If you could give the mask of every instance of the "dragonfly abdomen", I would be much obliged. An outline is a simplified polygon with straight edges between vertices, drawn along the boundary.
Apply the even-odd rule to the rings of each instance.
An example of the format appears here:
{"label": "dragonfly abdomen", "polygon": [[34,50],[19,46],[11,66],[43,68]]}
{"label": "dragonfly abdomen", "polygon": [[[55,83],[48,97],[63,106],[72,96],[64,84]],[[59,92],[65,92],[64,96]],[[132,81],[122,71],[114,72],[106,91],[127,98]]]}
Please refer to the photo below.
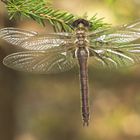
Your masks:
{"label": "dragonfly abdomen", "polygon": [[89,121],[89,108],[88,93],[89,95],[88,91],[89,93],[88,88],[88,68],[87,64],[88,54],[89,54],[87,49],[85,48],[78,48],[77,53],[77,57],[79,64],[80,71],[79,69],[80,76],[79,74],[80,78],[79,76],[80,80],[81,94],[81,100],[82,104],[81,102],[82,108],[82,113],[83,121],[83,125],[88,125]]}

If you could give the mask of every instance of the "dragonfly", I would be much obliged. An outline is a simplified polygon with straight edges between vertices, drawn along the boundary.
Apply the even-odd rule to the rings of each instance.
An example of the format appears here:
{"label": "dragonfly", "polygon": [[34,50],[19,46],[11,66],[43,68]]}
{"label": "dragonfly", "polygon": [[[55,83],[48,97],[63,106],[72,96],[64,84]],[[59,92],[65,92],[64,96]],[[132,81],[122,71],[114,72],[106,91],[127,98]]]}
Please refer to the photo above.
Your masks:
{"label": "dragonfly", "polygon": [[89,30],[90,26],[90,22],[85,19],[79,18],[72,23],[73,31],[71,32],[63,32],[40,34],[36,32],[32,31],[27,31],[22,29],[10,27],[0,29],[0,38],[5,40],[10,43],[26,50],[20,51],[9,55],[4,58],[3,64],[10,68],[20,71],[35,73],[44,74],[49,74],[62,72],[67,71],[78,65],[79,67],[80,94],[81,96],[81,108],[83,124],[84,126],[89,125],[90,116],[89,101],[89,93],[88,70],[88,64],[92,65],[98,68],[115,68],[133,65],[140,62],[140,44],[134,43],[140,39],[140,20],[129,24],[116,27],[99,28],[93,31]]}

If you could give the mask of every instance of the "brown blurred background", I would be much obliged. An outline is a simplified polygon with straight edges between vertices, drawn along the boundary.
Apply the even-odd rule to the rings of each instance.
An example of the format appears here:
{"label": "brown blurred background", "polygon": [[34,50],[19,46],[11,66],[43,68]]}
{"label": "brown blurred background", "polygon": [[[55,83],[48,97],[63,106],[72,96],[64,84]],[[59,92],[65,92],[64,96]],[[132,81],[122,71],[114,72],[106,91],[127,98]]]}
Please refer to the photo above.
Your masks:
{"label": "brown blurred background", "polygon": [[[3,58],[8,54],[16,51],[16,47],[11,45],[0,39],[0,140],[140,140],[140,65],[111,72],[110,71],[96,70],[89,66],[89,80],[91,112],[91,118],[89,127],[85,128],[82,127],[80,112],[80,92],[78,74],[78,69],[75,69],[68,72],[52,75],[37,75],[19,72],[6,68],[2,63]],[[116,25],[126,23],[140,18],[140,0],[126,0],[128,1],[116,0],[114,4],[109,0],[60,0],[62,1],[54,0],[50,0],[54,6],[58,9],[66,10],[77,15],[82,15],[86,12],[90,17],[97,13],[98,13],[97,17],[100,18],[105,17],[104,21]],[[3,3],[0,1],[0,28],[11,26],[18,27],[29,30],[33,30],[39,32],[50,31],[50,27],[49,25],[44,28],[33,21],[29,20],[15,21],[8,21],[7,11]]]}

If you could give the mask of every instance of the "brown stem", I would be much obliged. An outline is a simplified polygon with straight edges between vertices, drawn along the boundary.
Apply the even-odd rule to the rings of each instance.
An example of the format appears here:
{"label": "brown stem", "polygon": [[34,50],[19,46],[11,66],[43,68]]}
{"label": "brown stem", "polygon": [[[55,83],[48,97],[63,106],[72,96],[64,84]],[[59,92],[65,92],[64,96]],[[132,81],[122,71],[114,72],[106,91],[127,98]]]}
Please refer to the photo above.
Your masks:
{"label": "brown stem", "polygon": [[6,0],[0,0],[7,5],[8,3],[8,1]]}

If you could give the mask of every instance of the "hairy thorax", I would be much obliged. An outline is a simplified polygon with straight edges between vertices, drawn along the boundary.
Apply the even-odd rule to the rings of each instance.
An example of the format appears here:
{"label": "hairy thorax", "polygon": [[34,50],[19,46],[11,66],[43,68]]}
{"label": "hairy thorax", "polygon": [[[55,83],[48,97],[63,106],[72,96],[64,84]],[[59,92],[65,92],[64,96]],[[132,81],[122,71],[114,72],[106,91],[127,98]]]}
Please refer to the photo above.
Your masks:
{"label": "hairy thorax", "polygon": [[76,39],[75,43],[76,41],[76,45],[78,48],[82,48],[80,47],[84,48],[87,47],[88,41],[86,35],[86,31],[83,29],[77,29],[76,32]]}
{"label": "hairy thorax", "polygon": [[76,38],[75,42],[76,44],[76,48],[77,48],[75,52],[75,57],[79,59],[80,61],[84,59],[87,59],[88,55],[89,57],[88,43],[87,37],[86,34],[86,29],[85,31],[82,27],[82,29],[77,29],[75,33],[76,33]]}

